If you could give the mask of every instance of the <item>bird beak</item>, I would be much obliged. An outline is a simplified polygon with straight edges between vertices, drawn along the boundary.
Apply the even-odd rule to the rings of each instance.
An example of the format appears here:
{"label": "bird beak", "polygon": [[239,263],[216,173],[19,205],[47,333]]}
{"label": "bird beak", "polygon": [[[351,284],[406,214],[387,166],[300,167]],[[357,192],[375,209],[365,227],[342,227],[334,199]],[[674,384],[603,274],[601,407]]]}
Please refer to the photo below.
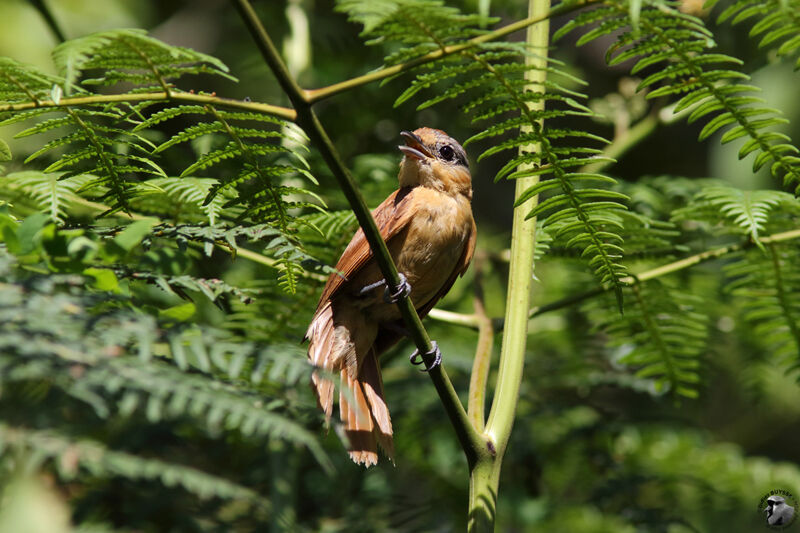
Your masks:
{"label": "bird beak", "polygon": [[401,131],[401,135],[405,138],[406,145],[401,145],[397,147],[406,155],[418,160],[424,160],[433,156],[431,153],[418,136],[411,132],[405,131]]}

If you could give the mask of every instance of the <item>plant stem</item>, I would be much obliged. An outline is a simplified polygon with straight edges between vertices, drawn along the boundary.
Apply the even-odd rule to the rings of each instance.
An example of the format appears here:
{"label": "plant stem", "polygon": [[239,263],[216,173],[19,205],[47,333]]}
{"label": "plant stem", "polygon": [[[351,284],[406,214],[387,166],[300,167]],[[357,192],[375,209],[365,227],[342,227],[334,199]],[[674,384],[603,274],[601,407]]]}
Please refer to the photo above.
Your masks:
{"label": "plant stem", "polygon": [[[742,243],[715,248],[630,276],[619,279],[623,284],[630,285],[639,282],[643,282],[665,276],[738,251],[752,248],[756,244],[749,240]],[[610,289],[603,287],[597,287],[590,290],[576,294],[539,306],[531,308],[529,312],[529,319],[549,312],[562,309],[604,293]],[[433,309],[430,316],[437,320],[451,324],[478,329],[479,323],[475,314],[463,314]],[[759,239],[763,244],[776,243],[800,238],[800,230],[791,230],[784,232],[776,233]],[[502,330],[504,326],[504,319],[492,319],[496,331]]]}
{"label": "plant stem", "polygon": [[492,321],[487,315],[485,310],[482,280],[482,269],[483,259],[476,257],[473,266],[475,273],[474,279],[475,295],[473,303],[475,310],[474,316],[478,324],[478,339],[471,374],[468,401],[468,415],[474,428],[478,431],[483,432],[485,425],[484,411],[485,407],[486,387],[491,363],[494,338],[494,331]]}
{"label": "plant stem", "polygon": [[[481,456],[470,472],[469,531],[473,533],[493,531],[502,462],[512,429],[523,370],[527,337],[528,313],[534,261],[536,219],[526,217],[539,200],[535,197],[523,206],[514,207],[505,321],[508,327],[504,330],[495,394],[484,433],[492,447],[491,454]],[[550,11],[550,0],[528,0],[529,19],[540,19],[539,23],[527,27],[526,42],[529,47],[540,52],[536,55],[527,55],[525,61],[530,68],[525,71],[526,90],[533,92],[545,92],[544,82],[546,77],[546,54],[549,41],[549,22],[546,16]],[[515,200],[540,180],[537,175],[516,179]],[[544,98],[527,102],[530,111],[544,109]],[[538,144],[520,147],[520,151],[534,152],[542,150]],[[523,134],[534,130],[532,123],[521,127]]]}
{"label": "plant stem", "polygon": [[597,173],[602,171],[613,164],[613,160],[622,155],[637,144],[646,138],[655,131],[661,122],[657,113],[651,113],[621,134],[613,139],[612,143],[607,146],[600,155],[599,161],[594,163],[588,164],[581,168],[580,172],[593,173]]}
{"label": "plant stem", "polygon": [[159,101],[170,102],[180,102],[206,104],[268,114],[292,121],[297,117],[294,110],[283,107],[260,103],[244,101],[202,94],[197,94],[170,89],[168,94],[164,92],[125,94],[95,95],[63,98],[57,103],[51,100],[43,100],[4,105],[0,105],[0,112],[11,111],[19,111],[29,109],[49,107],[66,107],[100,103],[123,102]]}
{"label": "plant stem", "polygon": [[318,89],[306,90],[305,95],[308,102],[314,103],[344,91],[390,77],[424,64],[470,48],[479,44],[496,40],[555,16],[561,15],[601,1],[599,0],[577,0],[563,2],[548,11],[516,22],[469,40],[461,44],[448,46],[407,62],[380,69],[373,72]]}
{"label": "plant stem", "polygon": [[[319,120],[311,108],[312,102],[292,77],[269,36],[248,0],[233,0],[235,5],[268,65],[296,110],[296,122],[307,134],[313,145],[317,148],[342,189],[366,237],[373,255],[389,287],[400,286],[400,278],[384,241],[358,187]],[[465,410],[443,366],[439,365],[428,373],[436,388],[470,464],[475,462],[480,449],[486,449],[483,439],[470,423]],[[412,338],[420,353],[427,354],[432,351],[432,344],[411,300],[407,297],[399,299],[397,305]],[[431,365],[433,357],[425,355],[426,364]]]}
{"label": "plant stem", "polygon": [[29,2],[40,14],[51,31],[60,44],[67,40],[66,36],[47,5],[44,0],[29,0]]}

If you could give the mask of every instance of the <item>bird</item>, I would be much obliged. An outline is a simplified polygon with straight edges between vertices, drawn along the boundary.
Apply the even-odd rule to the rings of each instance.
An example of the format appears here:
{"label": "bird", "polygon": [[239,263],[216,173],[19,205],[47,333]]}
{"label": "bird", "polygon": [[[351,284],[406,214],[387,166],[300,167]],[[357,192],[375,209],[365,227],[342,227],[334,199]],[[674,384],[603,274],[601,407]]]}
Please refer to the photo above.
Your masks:
{"label": "bird", "polygon": [[767,516],[767,521],[769,526],[778,525],[788,525],[794,516],[795,508],[785,503],[785,497],[773,495],[767,499],[767,506],[764,510]]}
{"label": "bird", "polygon": [[[371,213],[396,265],[402,282],[400,287],[388,287],[362,230],[358,229],[345,249],[328,279],[305,337],[308,342],[308,358],[315,369],[312,373],[312,387],[329,426],[333,410],[335,376],[339,377],[339,414],[348,445],[349,456],[356,463],[368,467],[378,463],[378,445],[394,465],[393,433],[390,414],[385,399],[378,357],[404,336],[403,320],[395,302],[403,295],[409,296],[422,319],[468,268],[475,248],[476,228],[471,208],[472,182],[466,153],[461,145],[441,130],[424,127],[412,131],[401,131],[405,144],[398,147],[404,154],[399,167],[399,187]],[[442,357],[434,342],[435,361],[426,371],[437,365]]]}

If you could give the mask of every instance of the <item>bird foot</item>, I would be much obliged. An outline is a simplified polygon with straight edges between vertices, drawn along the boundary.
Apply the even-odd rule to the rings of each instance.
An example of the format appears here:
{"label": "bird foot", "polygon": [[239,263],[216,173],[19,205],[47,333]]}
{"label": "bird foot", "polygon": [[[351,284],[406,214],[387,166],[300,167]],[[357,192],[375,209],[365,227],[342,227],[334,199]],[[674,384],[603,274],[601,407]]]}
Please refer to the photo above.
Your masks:
{"label": "bird foot", "polygon": [[359,296],[364,296],[369,292],[381,286],[385,286],[383,298],[386,303],[391,304],[396,304],[401,297],[407,297],[411,292],[411,287],[407,280],[406,276],[403,273],[397,272],[401,283],[393,290],[389,287],[385,279],[379,281],[365,286],[359,291]]}
{"label": "bird foot", "polygon": [[421,355],[417,349],[411,354],[410,359],[411,364],[416,365],[420,365],[425,364],[425,356],[430,356],[434,357],[434,360],[430,366],[426,365],[422,372],[428,372],[441,364],[442,357],[441,352],[436,341],[431,341],[432,348],[431,351]]}
{"label": "bird foot", "polygon": [[406,276],[402,273],[398,271],[398,276],[400,280],[400,283],[393,292],[388,285],[388,283],[385,289],[383,298],[386,303],[395,304],[402,297],[407,297],[411,292],[411,287],[407,280]]}

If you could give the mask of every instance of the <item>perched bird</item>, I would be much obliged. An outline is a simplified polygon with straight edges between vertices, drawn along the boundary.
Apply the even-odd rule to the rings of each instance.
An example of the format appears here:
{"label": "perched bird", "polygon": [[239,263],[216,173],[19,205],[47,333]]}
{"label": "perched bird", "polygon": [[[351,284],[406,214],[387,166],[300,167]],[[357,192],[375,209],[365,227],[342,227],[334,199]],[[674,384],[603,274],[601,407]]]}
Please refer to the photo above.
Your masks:
{"label": "perched bird", "polygon": [[314,371],[312,383],[320,406],[329,421],[333,410],[334,386],[329,374],[340,375],[339,412],[349,444],[348,450],[352,461],[369,466],[377,463],[377,443],[393,462],[392,424],[384,395],[378,356],[403,336],[403,321],[395,303],[401,292],[409,294],[420,316],[424,317],[467,269],[473,255],[476,233],[471,207],[472,189],[466,153],[459,143],[440,130],[421,127],[413,132],[401,132],[407,145],[397,147],[404,153],[399,172],[399,187],[372,214],[404,283],[397,294],[391,294],[361,228],[356,232],[335,267],[338,272],[329,277],[306,335],[309,341],[308,356],[314,366],[327,372]]}

